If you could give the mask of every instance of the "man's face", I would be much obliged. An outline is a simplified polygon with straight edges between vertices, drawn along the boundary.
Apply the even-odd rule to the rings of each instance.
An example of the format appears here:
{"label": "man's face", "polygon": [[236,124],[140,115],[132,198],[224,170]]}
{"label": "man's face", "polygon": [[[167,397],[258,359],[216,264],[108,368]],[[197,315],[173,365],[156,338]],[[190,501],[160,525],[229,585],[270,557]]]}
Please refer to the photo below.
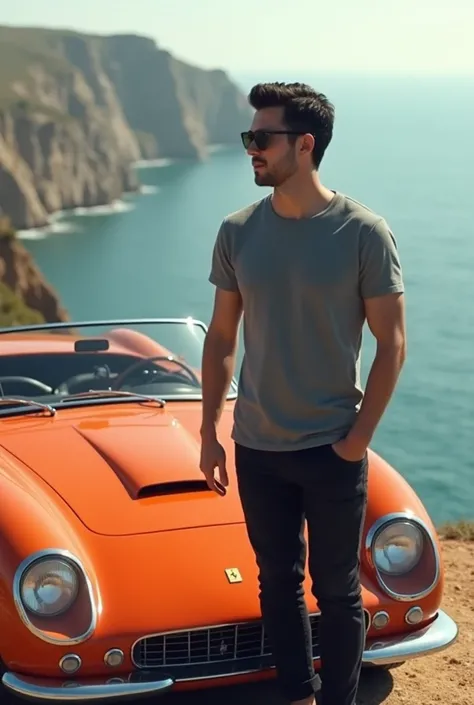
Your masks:
{"label": "man's face", "polygon": [[247,152],[252,159],[252,164],[254,171],[255,183],[260,186],[268,186],[275,187],[280,186],[290,177],[298,171],[299,165],[297,156],[298,140],[291,139],[291,135],[274,133],[274,131],[284,131],[290,129],[283,123],[283,108],[266,108],[255,112],[250,131],[257,134],[248,147]]}

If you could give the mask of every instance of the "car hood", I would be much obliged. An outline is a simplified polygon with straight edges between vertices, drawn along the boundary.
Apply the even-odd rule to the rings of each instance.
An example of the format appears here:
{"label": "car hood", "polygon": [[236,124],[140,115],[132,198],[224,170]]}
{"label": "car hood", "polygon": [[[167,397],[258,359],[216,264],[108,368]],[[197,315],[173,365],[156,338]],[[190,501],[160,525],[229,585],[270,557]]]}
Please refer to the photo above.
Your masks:
{"label": "car hood", "polygon": [[237,523],[244,521],[234,482],[224,498],[209,490],[199,469],[200,448],[198,440],[168,410],[112,414],[106,420],[80,419],[66,423],[53,421],[41,428],[2,434],[1,445],[25,466],[47,483],[70,507],[88,529],[96,533],[110,536],[129,535]]}

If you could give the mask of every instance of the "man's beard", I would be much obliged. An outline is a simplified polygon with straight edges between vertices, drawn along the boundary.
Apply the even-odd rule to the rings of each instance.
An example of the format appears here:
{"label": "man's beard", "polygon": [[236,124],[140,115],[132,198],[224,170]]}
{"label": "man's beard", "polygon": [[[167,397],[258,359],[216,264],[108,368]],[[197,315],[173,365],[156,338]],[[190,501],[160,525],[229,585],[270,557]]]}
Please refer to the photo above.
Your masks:
{"label": "man's beard", "polygon": [[[257,186],[280,187],[289,177],[293,176],[297,169],[297,165],[292,151],[288,155],[281,159],[279,163],[274,170],[270,171],[268,169],[254,172],[254,180]],[[264,163],[257,160],[254,163],[264,165]]]}
{"label": "man's beard", "polygon": [[267,171],[262,173],[260,172],[255,172],[254,179],[256,185],[261,186],[269,186],[274,187],[279,185],[279,179],[275,177],[275,175]]}

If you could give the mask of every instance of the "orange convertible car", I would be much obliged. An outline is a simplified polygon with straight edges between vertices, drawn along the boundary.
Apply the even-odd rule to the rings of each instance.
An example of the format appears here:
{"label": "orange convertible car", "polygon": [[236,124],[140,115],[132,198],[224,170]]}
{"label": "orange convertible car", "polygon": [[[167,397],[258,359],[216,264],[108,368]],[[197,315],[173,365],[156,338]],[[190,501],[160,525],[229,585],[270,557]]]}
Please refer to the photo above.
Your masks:
{"label": "orange convertible car", "polygon": [[[224,497],[209,491],[199,470],[199,434],[201,403],[200,366],[206,326],[191,319],[140,319],[8,328],[0,330],[0,653],[3,687],[31,700],[107,700],[272,677],[272,658],[260,616],[256,564],[248,543],[232,467],[233,451],[230,433],[236,385],[232,383],[219,434],[228,449],[230,485]],[[423,505],[405,480],[377,454],[370,452],[370,494],[362,552],[363,592],[367,630],[364,664],[388,666],[446,648],[457,638],[457,625],[440,608],[443,585],[443,568],[436,533]],[[318,667],[318,608],[307,583],[306,588],[313,629],[314,660]]]}

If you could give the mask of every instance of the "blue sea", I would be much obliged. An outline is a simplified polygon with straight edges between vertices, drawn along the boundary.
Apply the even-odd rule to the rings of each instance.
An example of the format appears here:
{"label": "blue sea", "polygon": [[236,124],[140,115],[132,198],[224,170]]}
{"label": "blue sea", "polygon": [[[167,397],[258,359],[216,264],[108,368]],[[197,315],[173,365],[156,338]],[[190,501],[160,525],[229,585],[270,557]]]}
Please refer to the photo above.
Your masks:
{"label": "blue sea", "polygon": [[[408,360],[393,399],[372,444],[415,487],[436,522],[474,516],[474,221],[472,199],[474,188],[474,79],[379,76],[292,76],[280,74],[236,77],[246,91],[257,80],[305,80],[326,93],[336,106],[336,127],[333,141],[322,164],[321,176],[326,185],[357,198],[385,216],[396,235],[403,263],[407,290]],[[217,148],[205,163],[159,161],[138,167],[144,189],[139,195],[127,196],[112,206],[59,215],[48,230],[22,233],[23,241],[61,297],[72,318],[85,319],[130,316],[192,316],[209,322],[214,291],[207,280],[212,248],[221,218],[269,192],[254,185],[248,158],[240,147]],[[363,369],[366,376],[375,346],[367,332],[363,353]]]}

